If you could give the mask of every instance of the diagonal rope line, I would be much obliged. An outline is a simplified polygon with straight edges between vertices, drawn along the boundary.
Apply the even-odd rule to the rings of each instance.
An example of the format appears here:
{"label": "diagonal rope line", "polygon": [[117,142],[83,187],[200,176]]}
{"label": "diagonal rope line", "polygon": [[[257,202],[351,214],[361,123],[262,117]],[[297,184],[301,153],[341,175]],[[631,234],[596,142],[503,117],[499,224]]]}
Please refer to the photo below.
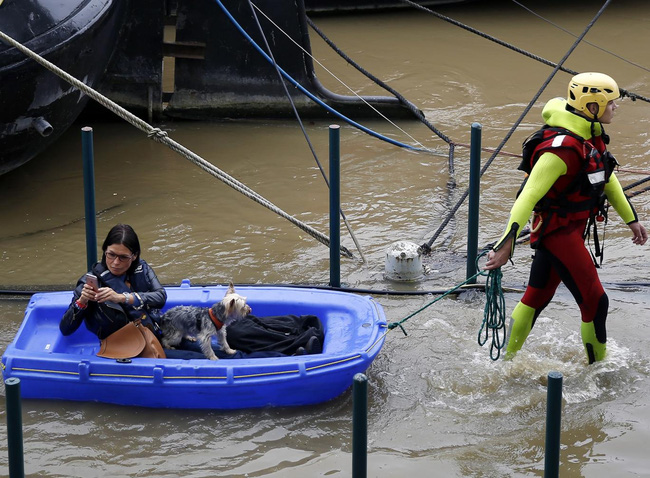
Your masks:
{"label": "diagonal rope line", "polygon": [[[626,191],[640,185],[650,181],[650,175],[646,177],[641,179],[627,185],[628,186],[623,187],[623,190]],[[635,195],[640,194],[637,191]]]}
{"label": "diagonal rope line", "polygon": [[[137,128],[146,133],[148,137],[162,143],[183,156],[194,164],[234,189],[286,219],[325,245],[329,247],[330,241],[327,236],[285,212],[247,186],[185,147],[170,138],[165,131],[155,128],[69,74],[4,33],[0,30],[0,38],[21,52],[81,91]],[[354,257],[347,248],[341,246],[340,252],[347,257]]]}
{"label": "diagonal rope line", "polygon": [[628,198],[631,198],[643,193],[650,191],[650,186],[638,190],[627,194],[626,194]]}
{"label": "diagonal rope line", "polygon": [[[297,121],[315,161],[328,188],[330,188],[330,184],[328,179],[312,144],[293,100],[288,90],[285,80],[280,72],[275,58],[273,54],[267,38],[256,14],[256,9],[261,12],[258,7],[253,4],[251,0],[247,0],[259,31],[264,41],[267,51],[273,62],[273,65],[277,73],[286,95],[291,106]],[[349,233],[360,255],[362,262],[366,264],[366,260],[359,243],[342,208],[340,208],[339,213],[344,222]],[[263,12],[262,13],[265,17],[270,20]]]}
{"label": "diagonal rope line", "polygon": [[[352,126],[369,135],[399,147],[414,151],[436,154],[436,151],[426,148],[421,148],[398,141],[376,132],[344,115],[320,99],[308,90],[280,67],[277,67],[283,76],[306,96],[329,112]],[[214,0],[235,27],[246,39],[267,61],[271,61],[270,57],[266,54],[233,16],[220,0]]]}
{"label": "diagonal rope line", "polygon": [[[627,59],[611,51],[597,45],[587,40],[583,40],[583,42],[603,52],[613,56],[631,65],[639,68],[648,72],[650,72],[650,69],[645,67],[644,66]],[[512,0],[515,4],[519,6],[538,18],[545,22],[566,33],[576,38],[577,36],[572,32],[568,30],[546,18],[540,15],[531,9],[522,4],[516,0]]]}
{"label": "diagonal rope line", "polygon": [[[407,132],[392,121],[371,104],[363,97],[357,93],[323,64],[301,45],[297,42],[278,25],[256,5],[252,6],[265,17],[280,32],[314,62],[324,69],[327,73],[335,79],[357,98],[390,124],[412,140],[416,144],[423,148],[425,147]],[[318,29],[313,24],[309,18],[306,19],[308,23],[316,32],[320,34]]]}
{"label": "diagonal rope line", "polygon": [[[555,68],[553,75],[559,70],[574,75],[578,74],[579,72],[566,68],[561,64],[556,64],[539,56],[514,46],[504,41],[473,28],[451,18],[438,13],[411,0],[400,0],[400,1],[413,7],[433,15],[440,19],[471,32],[500,45],[547,65]],[[621,96],[627,96],[634,100],[639,99],[650,103],[650,98],[645,97],[619,87]],[[582,41],[584,33],[577,40]]]}
{"label": "diagonal rope line", "polygon": [[[510,138],[520,124],[556,74],[562,67],[562,65],[574,51],[588,32],[610,4],[612,0],[606,0],[601,8],[566,53],[531,100],[494,152],[481,169],[480,174],[481,178],[485,172],[497,156],[499,152]],[[442,223],[429,241],[421,246],[424,252],[431,251],[431,246],[435,240],[450,221],[469,194],[469,188],[467,188],[459,200]],[[411,3],[410,0],[401,0]]]}
{"label": "diagonal rope line", "polygon": [[[419,120],[439,137],[448,144],[452,143],[451,140],[428,121],[421,110],[397,91],[363,68],[354,61],[333,43],[314,23],[310,18],[306,18],[309,25],[332,49],[348,63],[376,84],[392,94],[405,106],[413,113],[415,117]],[[443,155],[446,153],[439,153]]]}

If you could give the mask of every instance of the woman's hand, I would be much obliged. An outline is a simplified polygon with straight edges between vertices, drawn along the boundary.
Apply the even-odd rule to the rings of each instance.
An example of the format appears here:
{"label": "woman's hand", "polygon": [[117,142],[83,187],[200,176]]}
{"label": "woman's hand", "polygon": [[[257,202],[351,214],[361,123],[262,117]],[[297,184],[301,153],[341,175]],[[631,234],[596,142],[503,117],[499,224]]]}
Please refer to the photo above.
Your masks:
{"label": "woman's hand", "polygon": [[84,305],[84,306],[88,304],[89,301],[95,301],[96,299],[96,293],[92,286],[88,284],[84,284],[84,285],[81,291],[81,294],[78,300]]}
{"label": "woman's hand", "polygon": [[109,301],[117,303],[121,303],[124,302],[124,295],[120,293],[115,292],[112,288],[108,287],[102,287],[97,291],[96,298],[97,302],[102,303]]}

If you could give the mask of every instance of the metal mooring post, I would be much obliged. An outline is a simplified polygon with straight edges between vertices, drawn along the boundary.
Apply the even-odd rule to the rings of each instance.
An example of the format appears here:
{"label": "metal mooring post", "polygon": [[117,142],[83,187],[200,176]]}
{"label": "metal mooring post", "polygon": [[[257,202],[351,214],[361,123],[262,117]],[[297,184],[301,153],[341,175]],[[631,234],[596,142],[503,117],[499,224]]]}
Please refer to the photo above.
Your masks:
{"label": "metal mooring post", "polygon": [[367,377],[361,373],[356,373],[353,379],[353,444],[352,453],[353,465],[352,478],[366,478],[367,474]]}
{"label": "metal mooring post", "polygon": [[[469,192],[468,230],[467,241],[467,252],[466,279],[468,279],[476,274],[477,270],[476,265],[476,261],[478,249],[478,231],[479,209],[480,179],[480,170],[481,138],[482,126],[478,123],[473,123],[471,127],[470,169]],[[469,283],[476,283],[476,278],[474,278]]]}
{"label": "metal mooring post", "polygon": [[562,374],[558,372],[549,372],[548,377],[547,400],[546,434],[545,449],[544,478],[555,478],[559,477],[560,447],[561,421],[562,395]]}
{"label": "metal mooring post", "polygon": [[90,270],[97,260],[97,244],[96,221],[95,191],[93,137],[93,129],[90,127],[82,127],[82,134],[83,173],[84,183],[85,220],[86,232],[87,270]]}
{"label": "metal mooring post", "polygon": [[330,286],[335,287],[340,287],[340,129],[339,125],[330,125],[329,130],[329,146],[330,150],[329,161],[330,202]]}
{"label": "metal mooring post", "polygon": [[5,380],[6,400],[7,430],[8,447],[9,469],[9,478],[24,478],[24,458],[23,445],[22,422],[22,411],[20,395],[20,379],[12,377]]}

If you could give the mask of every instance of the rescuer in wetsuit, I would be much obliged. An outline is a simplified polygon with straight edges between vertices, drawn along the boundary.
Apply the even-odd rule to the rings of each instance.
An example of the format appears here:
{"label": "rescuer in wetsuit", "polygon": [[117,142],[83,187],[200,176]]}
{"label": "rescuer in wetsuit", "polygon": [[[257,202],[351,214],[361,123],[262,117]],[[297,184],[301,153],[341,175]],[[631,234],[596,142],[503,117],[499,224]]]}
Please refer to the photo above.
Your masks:
{"label": "rescuer in wetsuit", "polygon": [[567,100],[557,98],[549,101],[544,107],[542,115],[547,125],[538,136],[539,142],[529,159],[531,163],[520,168],[531,172],[511,210],[505,234],[489,254],[485,269],[492,270],[502,266],[511,258],[517,235],[533,212],[531,231],[531,245],[535,250],[528,286],[521,300],[512,312],[506,358],[511,357],[521,348],[539,315],[552,298],[560,282],[564,283],[574,297],[581,311],[581,334],[589,363],[602,360],[606,352],[606,320],[608,308],[608,298],[598,277],[595,262],[584,243],[590,225],[603,218],[605,197],[633,232],[632,243],[642,245],[647,241],[647,231],[639,222],[636,212],[624,193],[613,171],[616,161],[607,151],[608,138],[601,125],[610,123],[617,107],[615,100],[620,97],[619,89],[612,77],[599,73],[582,73],[573,77],[569,84]]}

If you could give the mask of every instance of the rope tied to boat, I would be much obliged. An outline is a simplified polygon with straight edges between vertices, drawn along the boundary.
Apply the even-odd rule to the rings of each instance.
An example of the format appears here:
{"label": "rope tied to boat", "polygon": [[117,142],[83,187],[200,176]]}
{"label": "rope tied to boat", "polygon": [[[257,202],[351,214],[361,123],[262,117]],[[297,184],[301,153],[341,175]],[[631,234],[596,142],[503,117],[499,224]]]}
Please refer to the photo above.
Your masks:
{"label": "rope tied to boat", "polygon": [[[403,323],[464,286],[473,282],[479,276],[486,276],[485,292],[486,296],[486,301],[483,320],[479,333],[479,338],[478,342],[481,347],[487,342],[489,331],[492,331],[492,341],[490,349],[490,356],[492,360],[497,360],[506,341],[505,318],[505,299],[503,293],[501,268],[488,271],[482,270],[478,267],[478,262],[481,257],[485,255],[489,251],[485,250],[479,254],[476,260],[476,268],[478,272],[468,278],[445,292],[441,295],[418,309],[399,321],[387,324],[388,332],[399,327],[406,337],[408,336]],[[481,340],[482,333],[485,329],[485,339]]]}
{"label": "rope tied to boat", "polygon": [[[215,177],[234,189],[287,220],[326,246],[330,248],[330,241],[329,237],[287,213],[247,186],[192,151],[170,138],[167,132],[152,126],[87,85],[4,33],[0,30],[0,39],[18,50],[90,97],[132,125],[144,132],[150,138],[165,145],[208,173]],[[345,246],[340,246],[340,254],[349,258],[355,257]]]}
{"label": "rope tied to boat", "polygon": [[435,299],[426,304],[420,308],[399,321],[388,324],[387,327],[390,331],[398,327],[401,329],[405,336],[408,335],[405,329],[402,324],[408,320],[426,309],[435,303],[441,300],[449,295],[453,293],[465,285],[471,283],[476,278],[480,275],[484,275],[483,271],[480,271],[475,274],[464,281],[451,288]]}

